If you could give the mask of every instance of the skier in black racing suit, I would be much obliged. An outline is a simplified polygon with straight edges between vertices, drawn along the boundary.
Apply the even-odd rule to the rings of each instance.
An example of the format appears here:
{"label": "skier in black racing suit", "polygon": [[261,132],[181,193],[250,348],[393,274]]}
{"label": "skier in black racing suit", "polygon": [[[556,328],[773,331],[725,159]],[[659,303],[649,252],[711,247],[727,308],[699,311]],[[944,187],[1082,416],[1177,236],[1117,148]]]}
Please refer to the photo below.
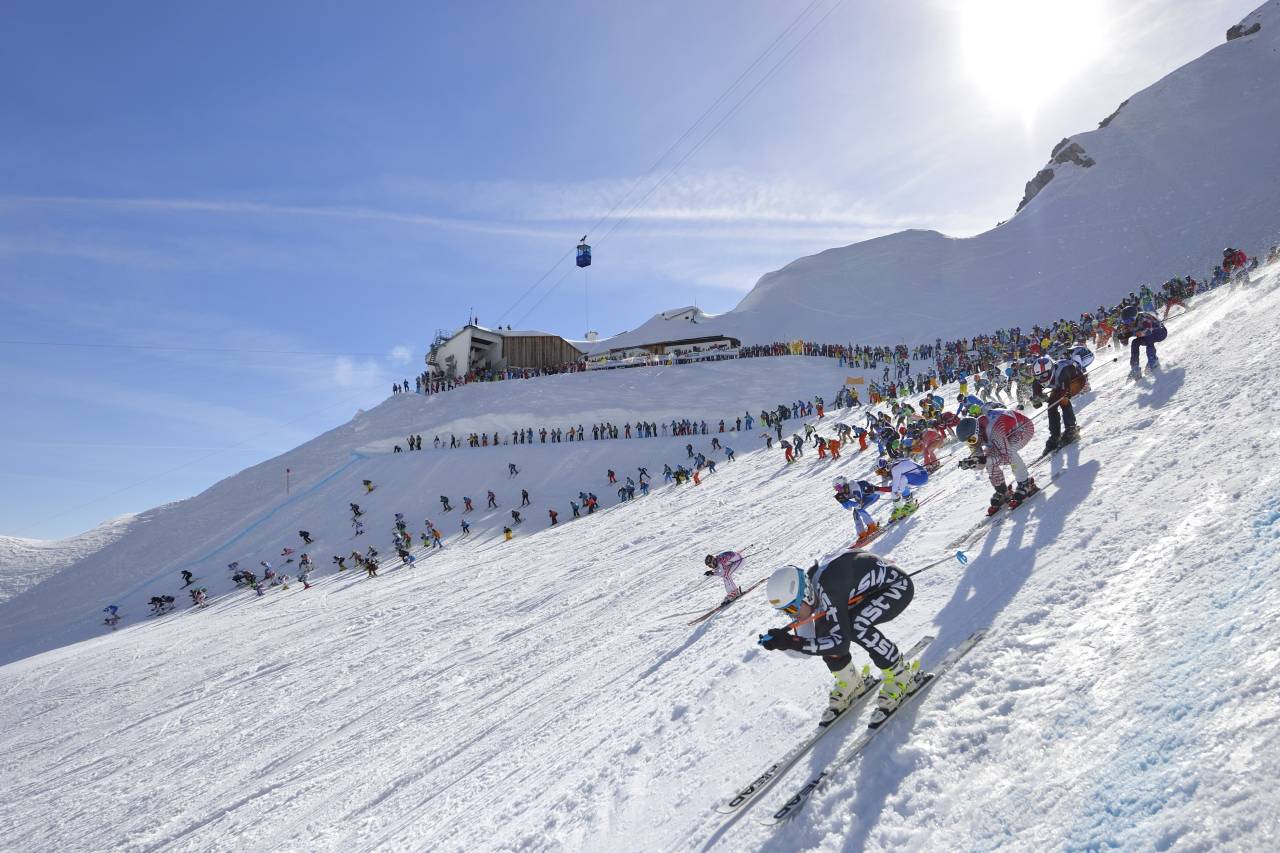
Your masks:
{"label": "skier in black racing suit", "polygon": [[914,584],[908,575],[891,562],[869,551],[851,550],[821,565],[815,563],[808,571],[789,565],[774,571],[765,589],[770,604],[796,618],[790,626],[772,629],[760,636],[759,645],[768,650],[781,650],[822,657],[836,681],[820,725],[828,725],[843,712],[871,678],[869,665],[864,665],[860,674],[852,661],[851,645],[855,643],[867,652],[873,664],[881,670],[881,685],[873,725],[884,719],[920,684],[919,661],[906,662],[899,648],[875,626],[898,617],[914,598]]}

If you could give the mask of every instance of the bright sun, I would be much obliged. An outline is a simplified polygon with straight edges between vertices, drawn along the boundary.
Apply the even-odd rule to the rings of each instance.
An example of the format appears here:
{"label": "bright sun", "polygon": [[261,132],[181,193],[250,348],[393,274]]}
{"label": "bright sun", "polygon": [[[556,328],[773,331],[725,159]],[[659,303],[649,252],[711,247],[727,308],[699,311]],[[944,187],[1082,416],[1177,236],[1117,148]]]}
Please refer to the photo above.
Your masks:
{"label": "bright sun", "polygon": [[1057,90],[1101,56],[1104,49],[1105,18],[1102,0],[1076,0],[1066,3],[1043,0],[960,0],[962,52],[966,69],[979,91],[999,109],[1020,114],[1029,124],[1037,111]]}

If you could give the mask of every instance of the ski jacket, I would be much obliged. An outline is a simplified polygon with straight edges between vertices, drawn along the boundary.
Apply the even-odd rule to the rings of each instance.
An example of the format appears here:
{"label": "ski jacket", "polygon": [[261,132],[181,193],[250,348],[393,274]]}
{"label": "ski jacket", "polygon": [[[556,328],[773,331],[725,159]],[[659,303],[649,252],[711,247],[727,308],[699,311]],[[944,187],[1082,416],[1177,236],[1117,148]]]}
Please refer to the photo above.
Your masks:
{"label": "ski jacket", "polygon": [[[1073,396],[1083,390],[1084,384],[1084,374],[1079,365],[1072,359],[1063,359],[1055,363],[1048,378],[1049,402],[1053,403],[1062,398]],[[1038,379],[1033,385],[1033,393],[1038,396],[1044,395],[1046,388]]]}
{"label": "ski jacket", "polygon": [[997,464],[1008,464],[1010,460],[1008,450],[1023,447],[1034,433],[1034,425],[1031,420],[1019,412],[999,409],[992,409],[978,419],[979,432],[981,443],[986,447],[987,465],[989,471]]}
{"label": "ski jacket", "polygon": [[1167,332],[1162,322],[1154,314],[1143,312],[1137,315],[1134,324],[1134,333],[1136,337],[1151,338],[1163,340]]}
{"label": "ski jacket", "polygon": [[740,567],[744,560],[743,556],[736,552],[730,550],[721,553],[715,557],[716,566],[711,573],[715,576],[725,578],[729,577]]}
{"label": "ski jacket", "polygon": [[847,490],[836,492],[834,497],[845,509],[852,510],[866,507],[878,500],[879,496],[879,489],[868,481],[860,480],[851,484]]}
{"label": "ski jacket", "polygon": [[[905,590],[912,590],[911,579],[892,563],[869,551],[853,550],[841,554],[823,565],[814,565],[807,573],[809,589],[806,599],[818,611],[825,611],[824,615],[813,622],[813,637],[799,637],[801,643],[795,650],[805,654],[823,656],[838,656],[848,654],[854,631],[850,609],[869,603],[874,607],[874,597],[891,586],[905,581]],[[864,611],[861,615],[874,623],[874,614]]]}
{"label": "ski jacket", "polygon": [[1094,360],[1094,355],[1086,346],[1076,346],[1070,352],[1070,358],[1079,366],[1082,371],[1087,370]]}

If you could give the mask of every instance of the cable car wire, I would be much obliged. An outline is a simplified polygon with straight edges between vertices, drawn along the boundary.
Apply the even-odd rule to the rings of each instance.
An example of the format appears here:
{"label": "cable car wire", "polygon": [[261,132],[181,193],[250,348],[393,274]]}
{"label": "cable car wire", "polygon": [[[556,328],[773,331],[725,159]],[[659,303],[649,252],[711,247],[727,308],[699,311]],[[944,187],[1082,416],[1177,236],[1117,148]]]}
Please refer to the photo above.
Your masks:
{"label": "cable car wire", "polygon": [[[773,78],[782,67],[844,1],[837,0],[750,89],[699,139],[697,143],[676,162],[660,180],[656,183],[620,218],[600,237],[595,239],[597,246],[615,232],[623,223],[627,222],[638,209],[711,139],[714,135],[756,92]],[[520,323],[557,288],[567,276],[567,271],[548,289],[520,319]],[[820,0],[814,0],[801,17]],[[736,80],[729,91],[738,86]],[[772,44],[765,55],[772,51]]]}
{"label": "cable car wire", "polygon": [[[584,238],[610,218],[647,178],[699,127],[786,38],[790,36],[803,19],[823,1],[812,0],[808,4],[702,113],[633,183],[631,187],[614,203],[612,207],[591,226]],[[563,255],[510,305],[498,318],[499,323],[504,319],[560,266],[574,251],[570,250]],[[646,199],[673,173],[674,169],[640,200]],[[553,290],[563,280],[562,276],[549,290]],[[628,216],[638,208],[638,203],[628,211]],[[676,168],[688,159],[687,155],[677,163]],[[794,52],[794,48],[784,57],[783,62]],[[521,318],[520,322],[530,314],[531,308]],[[535,303],[535,307],[545,299],[545,295]],[[741,99],[731,112],[743,104]],[[801,38],[801,44],[813,30]],[[747,96],[759,88],[758,83]],[[830,9],[819,22],[830,15]],[[695,150],[709,137],[704,137]],[[713,134],[723,121],[712,129]],[[844,0],[837,0],[837,6]],[[612,233],[616,225],[607,233]]]}

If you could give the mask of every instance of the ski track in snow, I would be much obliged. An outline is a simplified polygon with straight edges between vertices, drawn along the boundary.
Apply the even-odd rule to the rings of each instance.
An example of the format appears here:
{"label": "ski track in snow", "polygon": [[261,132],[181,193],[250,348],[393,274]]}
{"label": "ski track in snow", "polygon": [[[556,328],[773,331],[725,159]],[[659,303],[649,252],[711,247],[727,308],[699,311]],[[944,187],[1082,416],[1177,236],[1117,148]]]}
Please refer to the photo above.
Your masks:
{"label": "ski track in snow", "polygon": [[[848,542],[853,522],[828,496],[832,473],[865,473],[868,453],[820,463],[811,451],[795,466],[747,444],[759,431],[729,438],[740,458],[697,487],[671,488],[554,529],[520,532],[515,542],[466,542],[373,579],[319,567],[317,587],[218,596],[209,608],[150,620],[0,667],[1,824],[10,850],[699,850],[973,849],[1150,849],[1267,848],[1275,842],[1280,611],[1280,467],[1272,434],[1278,409],[1249,391],[1280,356],[1276,277],[1201,297],[1160,348],[1165,374],[1132,384],[1104,350],[1091,374],[1094,390],[1078,408],[1084,438],[1035,470],[1049,490],[975,539],[966,567],[952,561],[918,577],[915,602],[886,632],[902,643],[932,632],[926,666],[982,626],[992,630],[980,647],[888,726],[860,759],[838,769],[793,823],[771,831],[757,822],[852,739],[862,722],[846,721],[728,831],[713,808],[814,726],[830,680],[821,662],[759,651],[754,636],[777,621],[758,592],[695,628],[669,616],[716,603],[722,587],[701,577],[701,555],[714,548],[756,546],[739,577],[748,583],[781,562],[807,562]],[[236,547],[274,554],[308,524],[324,555],[350,542],[346,502],[361,502],[372,541],[382,551],[397,503],[417,501],[439,525],[440,466],[483,450],[370,456],[254,528]],[[956,468],[952,456],[925,489],[942,495],[873,544],[909,570],[946,554],[943,546],[980,519],[990,489],[982,475]],[[686,440],[705,450],[704,437],[524,448],[525,472],[504,491],[559,489],[636,460],[677,459]],[[226,553],[199,564],[197,575],[222,577]],[[545,524],[545,507],[527,514],[526,528]],[[513,449],[503,448],[488,464],[503,469]],[[371,471],[379,490],[358,495]]]}

